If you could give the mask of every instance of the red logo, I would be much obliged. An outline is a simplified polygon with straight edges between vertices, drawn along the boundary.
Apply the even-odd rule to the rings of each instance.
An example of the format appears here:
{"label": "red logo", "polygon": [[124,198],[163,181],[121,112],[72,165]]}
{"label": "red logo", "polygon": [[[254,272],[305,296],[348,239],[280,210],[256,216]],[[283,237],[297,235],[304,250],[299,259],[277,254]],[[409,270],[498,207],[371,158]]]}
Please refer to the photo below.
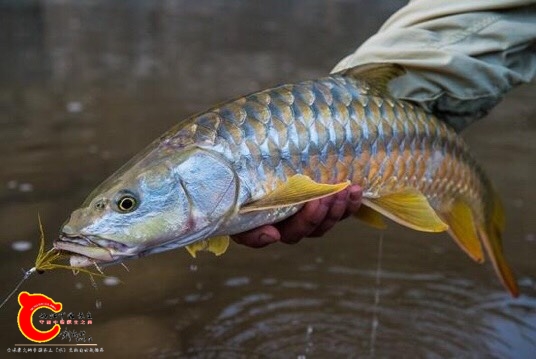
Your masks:
{"label": "red logo", "polygon": [[37,329],[34,325],[32,319],[34,313],[41,308],[47,308],[56,314],[62,310],[62,303],[53,301],[50,297],[39,293],[33,294],[24,291],[19,294],[18,299],[19,304],[21,307],[18,313],[17,320],[20,331],[26,338],[34,342],[41,343],[47,342],[55,338],[60,332],[61,328],[59,324],[55,324],[51,329],[44,331]]}

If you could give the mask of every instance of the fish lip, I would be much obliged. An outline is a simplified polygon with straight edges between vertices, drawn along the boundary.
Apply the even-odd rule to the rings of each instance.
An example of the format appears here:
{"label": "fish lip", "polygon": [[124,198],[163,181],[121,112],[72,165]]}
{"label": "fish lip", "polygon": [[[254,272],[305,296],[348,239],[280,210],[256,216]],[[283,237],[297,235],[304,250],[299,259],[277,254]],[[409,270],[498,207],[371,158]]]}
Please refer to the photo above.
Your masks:
{"label": "fish lip", "polygon": [[98,263],[108,263],[116,261],[127,253],[131,248],[125,244],[96,236],[90,235],[74,234],[76,235],[61,233],[58,239],[54,241],[53,245],[55,249],[71,254],[71,260],[75,257],[78,262],[80,267]]}
{"label": "fish lip", "polygon": [[80,234],[72,235],[61,233],[59,237],[54,244],[64,242],[78,244],[82,246],[99,247],[112,250],[119,253],[127,251],[131,248],[128,245],[115,241],[93,235],[88,235]]}

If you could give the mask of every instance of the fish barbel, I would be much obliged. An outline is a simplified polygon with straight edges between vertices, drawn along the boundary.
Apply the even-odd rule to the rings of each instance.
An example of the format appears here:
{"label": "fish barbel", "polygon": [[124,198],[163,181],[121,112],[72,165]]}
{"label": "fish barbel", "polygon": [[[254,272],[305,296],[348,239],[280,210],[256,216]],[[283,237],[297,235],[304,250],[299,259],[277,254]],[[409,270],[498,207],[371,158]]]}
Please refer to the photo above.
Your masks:
{"label": "fish barbel", "polygon": [[514,296],[518,294],[517,284],[503,255],[501,237],[505,222],[500,201],[486,175],[473,158],[462,138],[441,121],[412,103],[395,99],[388,94],[387,83],[405,72],[398,65],[376,64],[357,67],[316,80],[284,85],[251,94],[220,105],[180,123],[155,141],[94,190],[80,208],[72,213],[54,244],[56,249],[72,253],[70,265],[82,267],[95,263],[111,263],[184,246],[194,255],[201,249],[221,254],[228,248],[229,236],[269,223],[275,223],[293,214],[306,202],[336,193],[352,183],[361,186],[363,191],[362,206],[355,216],[376,227],[384,227],[383,216],[412,229],[429,232],[448,232],[463,250],[477,262],[484,262],[482,243],[502,282]]}

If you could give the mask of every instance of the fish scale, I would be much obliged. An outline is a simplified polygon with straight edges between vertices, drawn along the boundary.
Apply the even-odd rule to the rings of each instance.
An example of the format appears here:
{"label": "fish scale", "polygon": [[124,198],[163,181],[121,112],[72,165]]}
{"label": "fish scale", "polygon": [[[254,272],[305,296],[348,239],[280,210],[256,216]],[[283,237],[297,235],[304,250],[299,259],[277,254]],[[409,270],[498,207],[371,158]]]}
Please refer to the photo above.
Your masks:
{"label": "fish scale", "polygon": [[[462,140],[443,123],[414,105],[378,94],[375,89],[352,78],[341,76],[331,76],[319,80],[281,86],[249,95],[214,108],[207,113],[191,119],[181,125],[181,129],[168,135],[169,140],[189,138],[188,144],[197,143],[206,148],[217,146],[230,162],[238,165],[238,175],[251,189],[251,199],[260,198],[298,172],[322,183],[337,183],[348,179],[362,187],[365,194],[376,196],[405,187],[415,187],[439,204],[443,198],[467,196],[477,212],[482,213],[475,198],[483,191],[478,174],[475,164]],[[469,178],[469,188],[460,187],[459,182],[467,182]],[[432,160],[433,153],[440,157]]]}

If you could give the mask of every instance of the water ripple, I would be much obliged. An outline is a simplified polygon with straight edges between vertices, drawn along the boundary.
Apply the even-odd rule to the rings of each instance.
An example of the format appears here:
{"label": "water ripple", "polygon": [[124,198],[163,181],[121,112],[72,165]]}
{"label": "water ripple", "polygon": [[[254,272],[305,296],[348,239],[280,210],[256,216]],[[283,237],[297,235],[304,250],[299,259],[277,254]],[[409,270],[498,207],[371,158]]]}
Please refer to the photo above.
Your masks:
{"label": "water ripple", "polygon": [[[169,356],[204,358],[248,357],[257,358],[319,358],[330,357],[339,358],[368,356],[374,306],[374,273],[351,268],[318,266],[308,269],[307,273],[295,273],[283,279],[275,277],[240,279],[251,285],[241,287],[235,300],[225,302],[216,315],[206,319],[203,330],[192,338],[188,350]],[[375,352],[377,357],[423,357],[428,358],[490,356],[507,357],[520,357],[536,350],[536,296],[527,294],[514,301],[504,292],[486,291],[473,282],[436,273],[419,273],[415,274],[385,271],[382,275],[381,302],[377,312],[379,322]],[[217,306],[218,302],[210,302],[211,306]],[[230,288],[226,281],[223,286]],[[310,278],[320,278],[316,282]]]}

